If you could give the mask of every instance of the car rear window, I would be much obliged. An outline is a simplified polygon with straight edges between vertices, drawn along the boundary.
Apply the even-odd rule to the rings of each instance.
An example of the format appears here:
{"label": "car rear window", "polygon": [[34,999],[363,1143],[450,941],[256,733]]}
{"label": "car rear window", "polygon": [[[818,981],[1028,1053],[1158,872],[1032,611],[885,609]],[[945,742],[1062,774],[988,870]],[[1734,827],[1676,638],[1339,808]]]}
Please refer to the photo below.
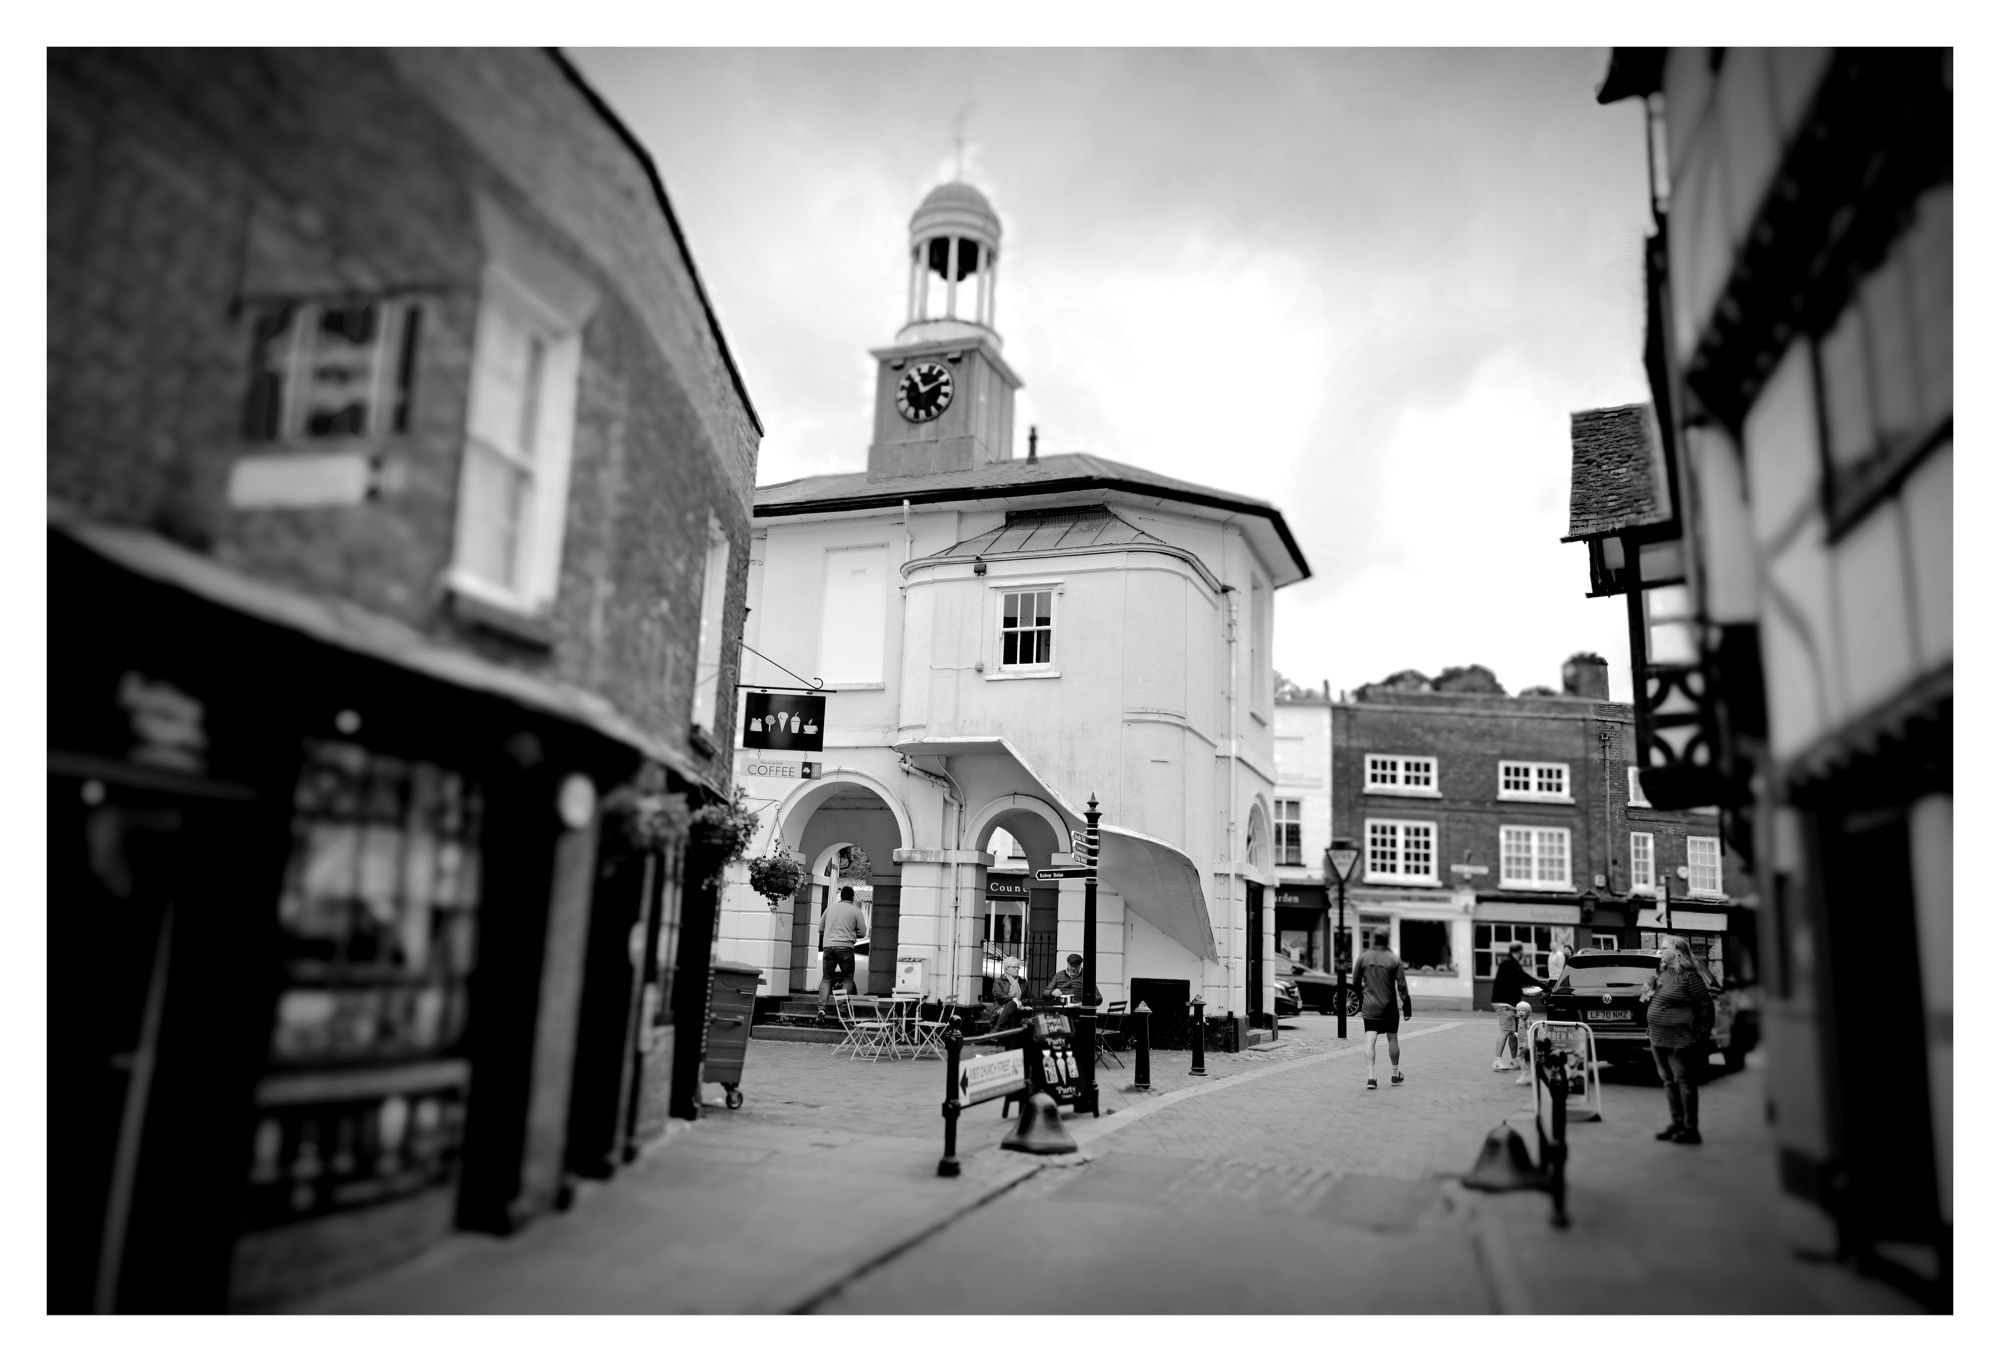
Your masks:
{"label": "car rear window", "polygon": [[1567,970],[1564,977],[1573,989],[1581,991],[1619,987],[1643,986],[1653,978],[1654,971],[1643,966],[1605,966],[1573,967]]}

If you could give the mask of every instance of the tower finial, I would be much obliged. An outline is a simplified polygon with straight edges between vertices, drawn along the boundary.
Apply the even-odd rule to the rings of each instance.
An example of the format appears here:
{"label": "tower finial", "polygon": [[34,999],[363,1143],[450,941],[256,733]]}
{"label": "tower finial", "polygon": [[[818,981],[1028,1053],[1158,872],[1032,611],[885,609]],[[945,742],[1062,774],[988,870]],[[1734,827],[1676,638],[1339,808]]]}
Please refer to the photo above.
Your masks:
{"label": "tower finial", "polygon": [[954,119],[955,163],[954,180],[963,181],[965,170],[964,166],[966,138],[964,129],[975,104],[969,101],[958,109]]}

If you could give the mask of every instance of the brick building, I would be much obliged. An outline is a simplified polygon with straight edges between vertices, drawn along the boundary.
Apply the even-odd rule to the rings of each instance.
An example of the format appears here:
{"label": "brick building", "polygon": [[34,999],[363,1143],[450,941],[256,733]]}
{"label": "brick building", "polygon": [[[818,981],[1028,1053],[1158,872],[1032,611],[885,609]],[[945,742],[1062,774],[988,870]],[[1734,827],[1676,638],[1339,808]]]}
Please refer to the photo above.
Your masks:
{"label": "brick building", "polygon": [[[649,158],[566,62],[550,53],[61,51],[49,57],[50,1102],[63,1119],[49,1164],[51,1309],[198,1310],[281,1301],[416,1251],[456,1226],[504,1230],[565,1199],[570,1176],[606,1174],[692,1093],[715,904],[689,814],[729,789],[731,710],[759,426]],[[654,816],[635,839],[627,795],[641,789]]]}
{"label": "brick building", "polygon": [[1577,660],[1565,667],[1563,695],[1523,696],[1365,688],[1332,704],[1332,834],[1352,838],[1363,852],[1347,889],[1350,952],[1361,931],[1384,929],[1407,966],[1412,996],[1448,1006],[1486,1007],[1497,962],[1518,941],[1532,970],[1542,975],[1554,946],[1651,947],[1668,923],[1724,974],[1745,944],[1746,880],[1740,866],[1723,851],[1714,813],[1652,810],[1636,788],[1631,706],[1609,702],[1605,663]]}

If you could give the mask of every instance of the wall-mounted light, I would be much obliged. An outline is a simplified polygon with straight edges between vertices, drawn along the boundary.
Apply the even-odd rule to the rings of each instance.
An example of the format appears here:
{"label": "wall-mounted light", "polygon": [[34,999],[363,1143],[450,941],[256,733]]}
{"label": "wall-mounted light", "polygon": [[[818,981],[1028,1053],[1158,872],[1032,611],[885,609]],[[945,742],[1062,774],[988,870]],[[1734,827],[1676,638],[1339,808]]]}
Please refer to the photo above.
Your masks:
{"label": "wall-mounted light", "polygon": [[982,577],[987,574],[987,565],[981,557],[975,556],[973,563],[973,575]]}

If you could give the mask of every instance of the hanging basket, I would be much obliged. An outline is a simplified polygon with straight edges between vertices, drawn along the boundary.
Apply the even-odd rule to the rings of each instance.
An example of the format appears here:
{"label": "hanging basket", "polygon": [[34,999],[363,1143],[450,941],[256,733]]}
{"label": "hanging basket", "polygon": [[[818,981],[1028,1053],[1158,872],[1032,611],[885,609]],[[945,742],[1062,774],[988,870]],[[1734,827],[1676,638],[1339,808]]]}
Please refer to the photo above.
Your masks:
{"label": "hanging basket", "polygon": [[807,867],[779,846],[772,855],[751,858],[748,864],[750,883],[754,891],[766,898],[775,912],[781,900],[790,900],[808,877]]}
{"label": "hanging basket", "polygon": [[607,859],[615,861],[628,857],[662,852],[686,835],[691,824],[684,795],[667,793],[664,771],[649,762],[632,781],[620,786],[605,797],[600,806]]}

